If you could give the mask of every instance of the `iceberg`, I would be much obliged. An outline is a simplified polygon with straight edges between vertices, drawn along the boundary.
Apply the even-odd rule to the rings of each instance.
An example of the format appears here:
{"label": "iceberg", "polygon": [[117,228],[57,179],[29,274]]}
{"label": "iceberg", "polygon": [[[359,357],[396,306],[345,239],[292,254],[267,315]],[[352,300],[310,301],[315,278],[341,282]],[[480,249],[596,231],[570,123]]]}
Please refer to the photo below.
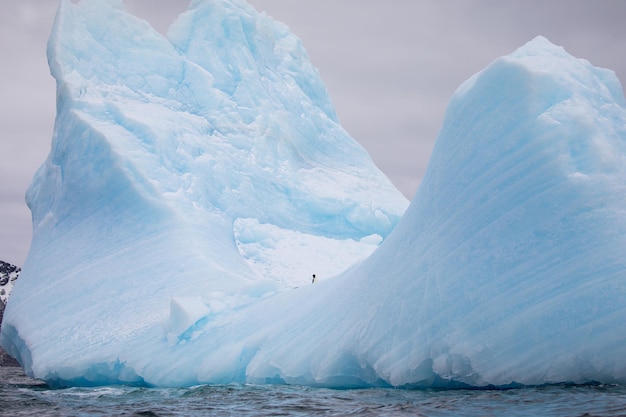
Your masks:
{"label": "iceberg", "polygon": [[58,385],[138,384],[152,386],[183,386],[230,383],[277,383],[332,387],[502,387],[559,383],[626,383],[626,159],[626,100],[615,73],[591,65],[540,37],[499,59],[461,85],[451,100],[424,179],[410,206],[340,126],[327,93],[299,41],[283,26],[239,0],[197,0],[171,26],[167,40],[142,21],[126,13],[120,0],[63,0],[60,6],[48,47],[51,71],[57,82],[57,118],[51,152],[26,193],[35,228],[31,249],[6,309],[0,342],[30,375]]}
{"label": "iceberg", "polygon": [[[185,340],[199,323],[280,292],[310,283],[314,273],[322,283],[370,254],[395,226],[409,203],[373,163],[367,152],[342,129],[327,91],[300,42],[288,29],[241,0],[194,1],[172,26],[166,39],[147,23],[126,12],[122,0],[62,0],[59,7],[47,48],[50,70],[57,83],[57,115],[50,153],[25,195],[32,214],[34,236],[22,276],[24,283],[11,296],[1,340],[33,377],[97,383],[123,377],[100,378],[98,368],[118,361],[118,354],[153,330],[171,342]],[[121,355],[118,363],[130,363]]]}

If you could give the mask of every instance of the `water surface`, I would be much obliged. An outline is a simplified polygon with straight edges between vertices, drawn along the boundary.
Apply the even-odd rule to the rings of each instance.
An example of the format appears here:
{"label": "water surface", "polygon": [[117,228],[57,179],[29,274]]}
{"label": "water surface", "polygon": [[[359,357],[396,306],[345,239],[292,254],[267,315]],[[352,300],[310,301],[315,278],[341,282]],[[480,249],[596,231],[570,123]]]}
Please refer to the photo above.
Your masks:
{"label": "water surface", "polygon": [[626,416],[626,386],[558,386],[504,390],[454,390],[450,391],[424,390],[371,389],[338,390],[293,386],[269,385],[244,385],[240,384],[169,389],[116,386],[88,388],[51,389],[41,382],[25,377],[19,368],[0,367],[0,416],[7,416],[264,416],[503,416],[558,416],[603,417]]}

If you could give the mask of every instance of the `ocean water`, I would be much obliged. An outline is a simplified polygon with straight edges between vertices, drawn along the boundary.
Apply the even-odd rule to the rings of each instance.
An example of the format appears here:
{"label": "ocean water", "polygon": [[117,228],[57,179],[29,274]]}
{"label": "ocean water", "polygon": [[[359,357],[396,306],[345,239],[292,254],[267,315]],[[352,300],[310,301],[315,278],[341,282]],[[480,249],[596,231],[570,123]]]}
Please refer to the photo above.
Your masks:
{"label": "ocean water", "polygon": [[336,390],[293,386],[267,385],[227,385],[169,389],[116,386],[84,388],[51,389],[41,382],[26,377],[19,368],[0,367],[0,416],[7,416],[569,416],[626,416],[626,386],[557,386],[503,390],[420,390],[374,389]]}

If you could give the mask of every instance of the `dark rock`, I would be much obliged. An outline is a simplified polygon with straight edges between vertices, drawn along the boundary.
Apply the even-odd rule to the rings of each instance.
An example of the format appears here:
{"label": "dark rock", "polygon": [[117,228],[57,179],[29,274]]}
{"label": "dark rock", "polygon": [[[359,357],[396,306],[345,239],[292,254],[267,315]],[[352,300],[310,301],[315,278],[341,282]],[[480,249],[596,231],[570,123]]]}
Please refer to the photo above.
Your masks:
{"label": "dark rock", "polygon": [[[10,279],[14,282],[20,272],[20,268],[10,264],[0,261],[0,286],[4,286],[8,284]],[[18,367],[21,365],[12,357],[0,346],[0,366],[13,367],[17,366]],[[5,306],[4,297],[0,301],[0,328],[1,328]],[[5,294],[3,288],[3,295]]]}
{"label": "dark rock", "polygon": [[[0,366],[8,366],[6,367],[15,366],[20,366],[20,364],[12,357],[0,346]],[[5,307],[5,306],[4,302],[0,301],[0,328],[1,326],[2,320]]]}

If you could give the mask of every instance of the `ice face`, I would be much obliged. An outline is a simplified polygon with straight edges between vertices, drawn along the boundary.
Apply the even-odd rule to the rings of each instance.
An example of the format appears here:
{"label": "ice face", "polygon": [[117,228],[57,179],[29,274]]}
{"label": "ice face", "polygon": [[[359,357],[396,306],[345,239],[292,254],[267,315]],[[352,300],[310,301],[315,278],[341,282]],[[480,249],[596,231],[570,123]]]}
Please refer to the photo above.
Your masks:
{"label": "ice face", "polygon": [[144,333],[156,329],[168,340],[175,340],[205,315],[215,316],[278,292],[309,283],[314,272],[324,281],[367,256],[377,245],[375,236],[385,238],[398,221],[409,203],[374,165],[366,151],[341,128],[326,89],[298,39],[285,26],[257,12],[244,1],[196,1],[172,26],[167,40],[146,23],[125,12],[122,1],[97,0],[62,1],[47,48],[51,72],[57,82],[57,116],[51,151],[26,194],[32,212],[34,237],[23,275],[24,284],[13,295],[2,340],[32,374],[47,379],[67,368],[78,383],[113,381],[116,377],[73,375],[77,368],[106,363]]}
{"label": "ice face", "polygon": [[[621,86],[613,73],[577,59],[540,36],[508,56],[500,58],[461,86],[451,101],[423,183],[401,222],[376,252],[325,290],[322,296],[332,307],[313,305],[282,328],[293,328],[299,320],[308,330],[273,335],[247,367],[248,380],[261,381],[274,373],[286,381],[373,385],[386,383],[396,386],[453,386],[457,383],[473,386],[570,382],[626,382],[626,361],[622,360],[626,338],[626,216],[626,113]],[[339,327],[327,328],[330,321]]]}
{"label": "ice face", "polygon": [[[599,381],[626,383],[625,341],[626,155],[626,109],[621,87],[614,74],[573,57],[541,36],[492,64],[462,85],[452,98],[425,177],[410,207],[393,229],[404,202],[358,146],[339,128],[326,92],[298,42],[287,30],[239,1],[195,1],[171,28],[169,41],[109,1],[62,3],[50,43],[50,65],[59,85],[59,111],[51,155],[28,191],[35,231],[32,248],[9,303],[0,340],[32,376],[73,385],[132,383],[166,386],[237,382],[301,384],[340,387],[370,386],[445,387]],[[309,272],[299,281],[289,279],[315,263],[335,264],[337,277],[310,284]],[[382,244],[366,260],[351,267],[336,259],[363,258],[383,238]]]}

